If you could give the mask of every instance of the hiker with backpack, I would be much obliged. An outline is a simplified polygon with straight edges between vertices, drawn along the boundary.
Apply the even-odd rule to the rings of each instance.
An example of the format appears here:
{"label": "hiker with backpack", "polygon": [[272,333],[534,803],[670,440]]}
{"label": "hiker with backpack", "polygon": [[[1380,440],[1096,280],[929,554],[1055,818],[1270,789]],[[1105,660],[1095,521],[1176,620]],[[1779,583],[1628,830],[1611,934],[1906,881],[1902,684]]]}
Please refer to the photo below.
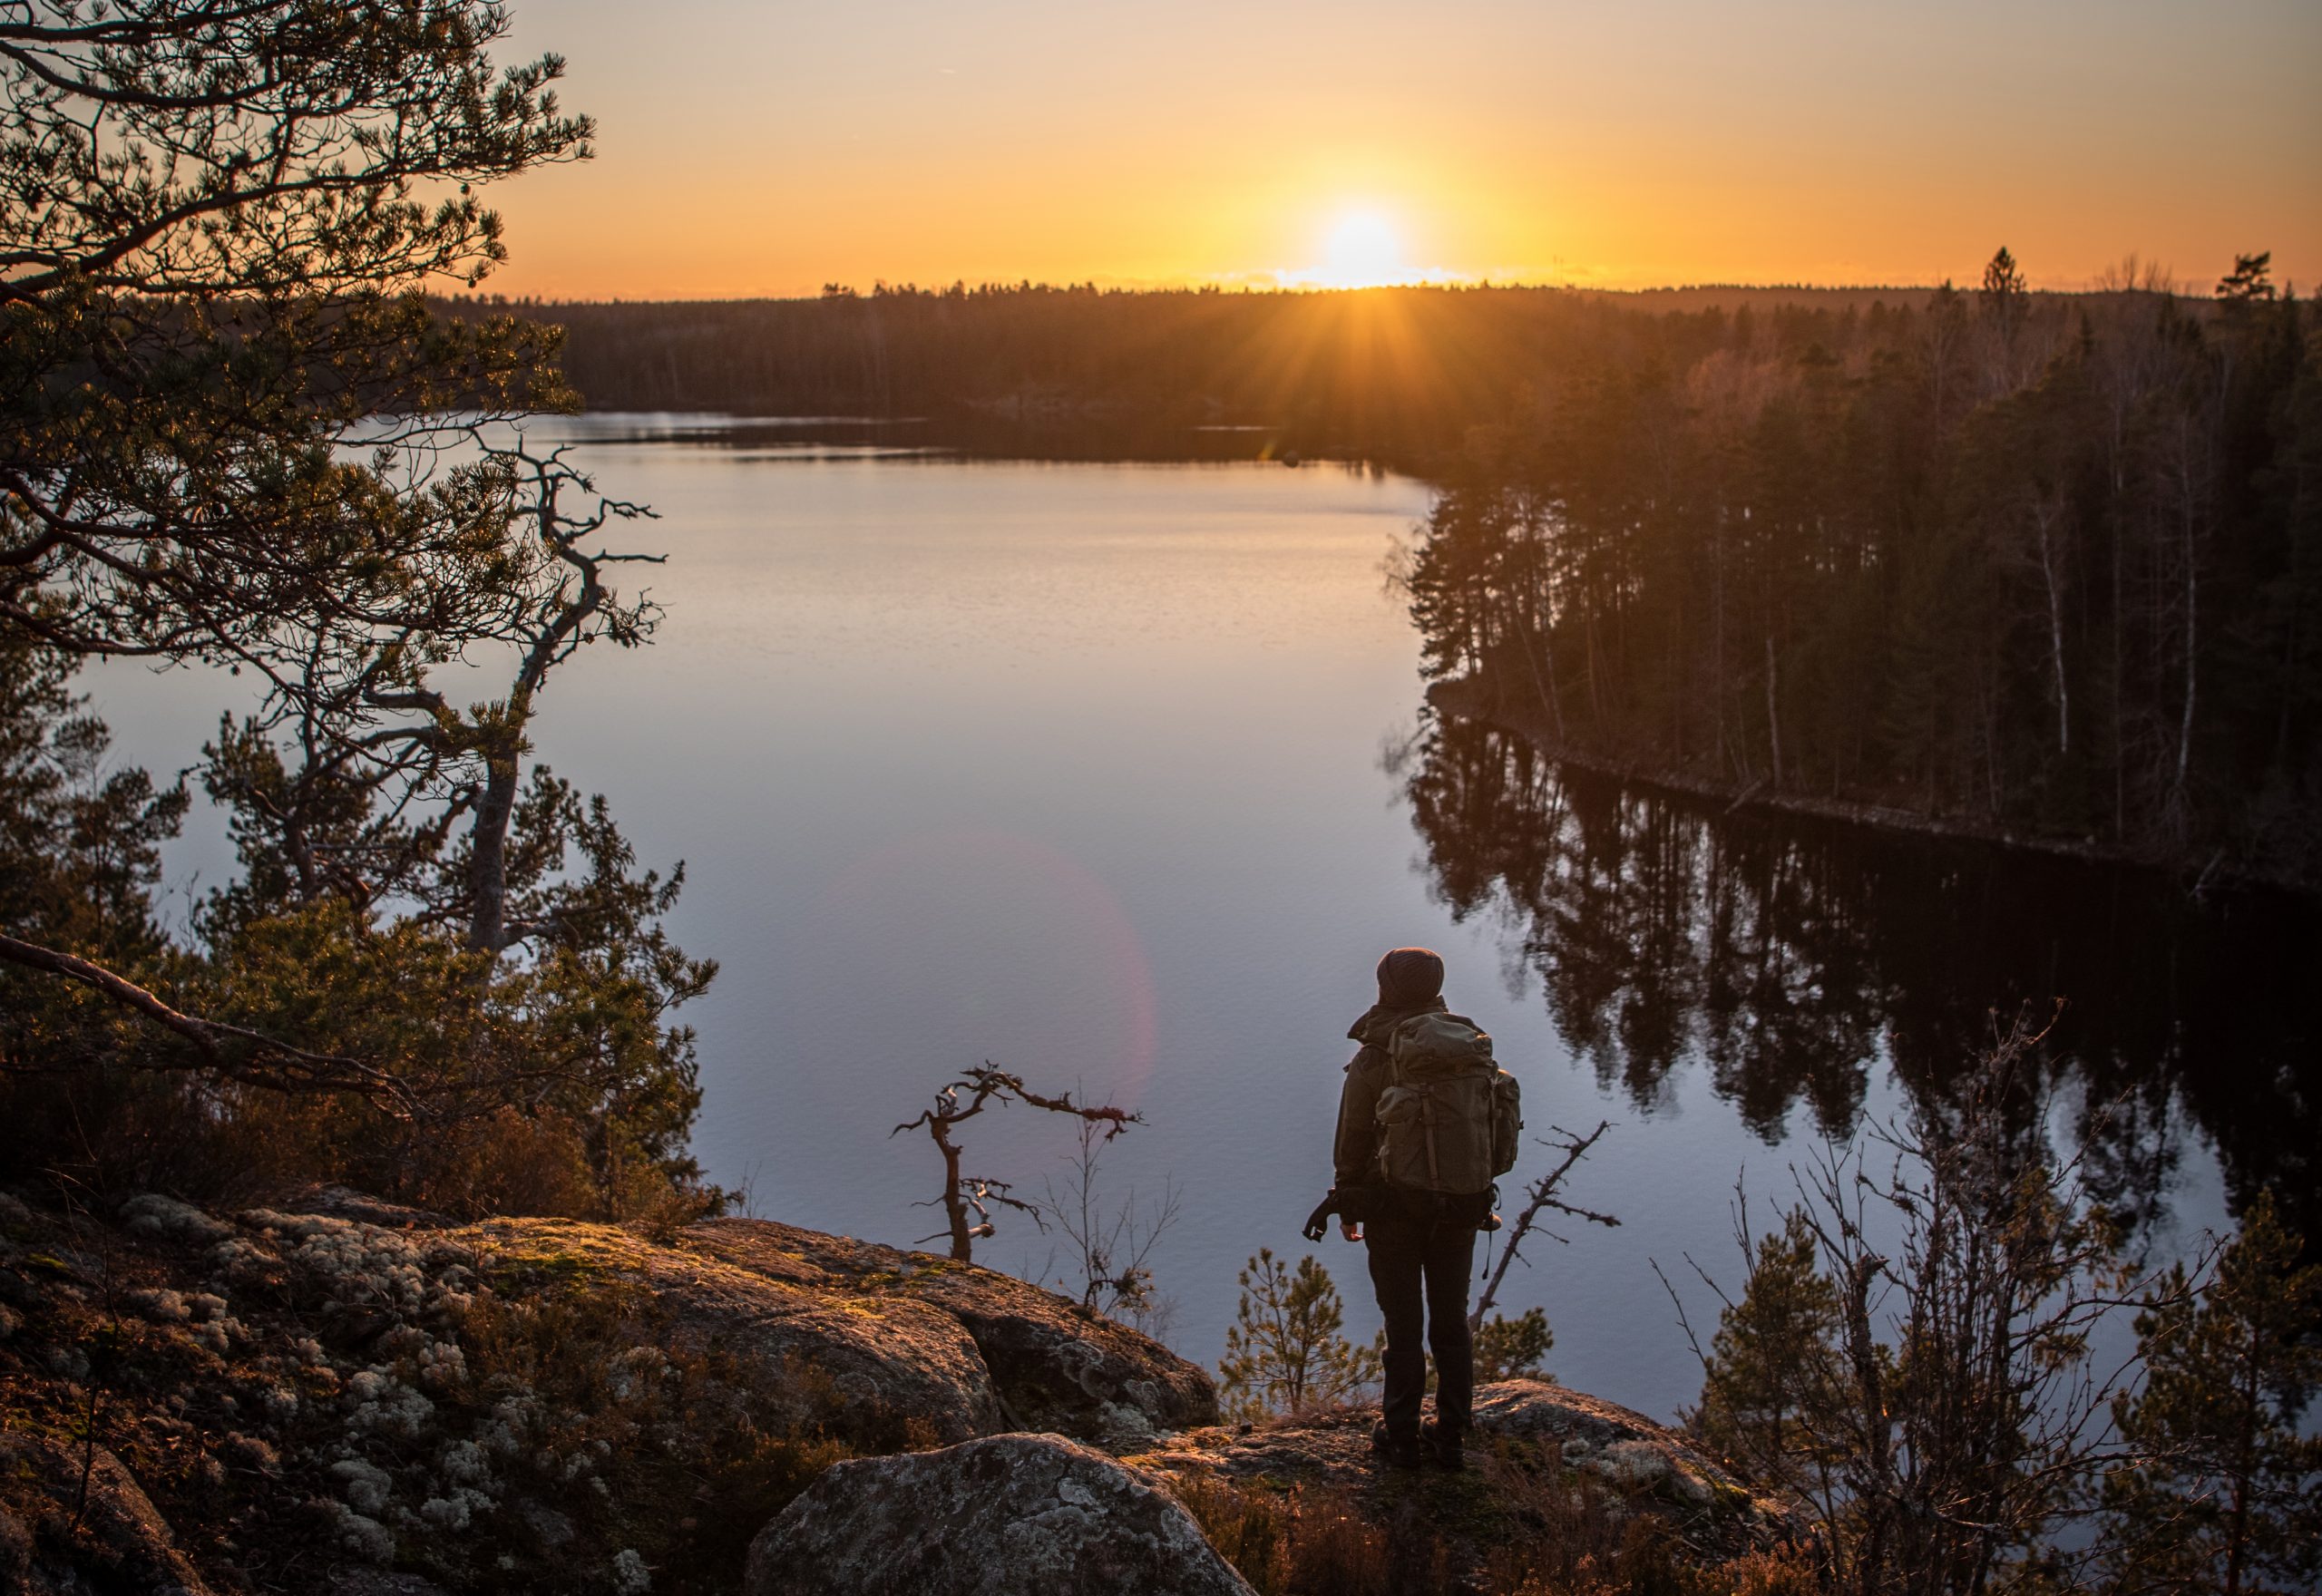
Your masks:
{"label": "hiker with backpack", "polygon": [[[1435,951],[1410,946],[1390,950],[1378,964],[1378,1001],[1349,1030],[1361,1048],[1346,1067],[1334,1147],[1335,1186],[1308,1223],[1308,1237],[1319,1241],[1330,1214],[1337,1213],[1345,1240],[1367,1241],[1369,1268],[1385,1325],[1383,1415],[1371,1437],[1374,1449],[1392,1467],[1417,1468],[1424,1450],[1448,1469],[1460,1469],[1472,1408],[1473,1371],[1468,1291],[1478,1230],[1496,1227],[1494,1178],[1514,1167],[1521,1123],[1518,1085],[1492,1059],[1490,1037],[1470,1020],[1449,1012],[1440,995],[1446,967]],[[1436,1421],[1421,1428],[1427,1348],[1435,1355]]]}

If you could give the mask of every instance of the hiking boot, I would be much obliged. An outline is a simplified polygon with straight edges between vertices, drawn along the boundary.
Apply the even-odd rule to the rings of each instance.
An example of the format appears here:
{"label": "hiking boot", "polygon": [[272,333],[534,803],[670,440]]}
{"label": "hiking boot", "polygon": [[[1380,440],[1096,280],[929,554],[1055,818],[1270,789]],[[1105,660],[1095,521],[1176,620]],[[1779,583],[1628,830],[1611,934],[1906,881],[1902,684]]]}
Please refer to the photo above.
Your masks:
{"label": "hiking boot", "polygon": [[1448,1431],[1432,1419],[1422,1424],[1420,1440],[1420,1446],[1440,1467],[1449,1472],[1460,1472],[1466,1467],[1462,1437],[1458,1432]]}
{"label": "hiking boot", "polygon": [[1421,1451],[1417,1438],[1407,1436],[1399,1437],[1390,1434],[1383,1421],[1374,1424],[1371,1437],[1372,1450],[1389,1467],[1404,1470],[1417,1470],[1421,1465]]}

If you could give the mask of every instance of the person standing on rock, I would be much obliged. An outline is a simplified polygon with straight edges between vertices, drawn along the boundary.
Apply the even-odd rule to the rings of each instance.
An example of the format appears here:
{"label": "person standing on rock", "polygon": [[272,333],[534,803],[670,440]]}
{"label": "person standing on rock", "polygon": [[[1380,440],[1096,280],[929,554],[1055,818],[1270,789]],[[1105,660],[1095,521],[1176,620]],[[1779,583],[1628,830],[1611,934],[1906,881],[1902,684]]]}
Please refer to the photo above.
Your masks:
{"label": "person standing on rock", "polygon": [[[1405,946],[1386,953],[1377,967],[1378,1001],[1349,1030],[1361,1048],[1346,1067],[1335,1138],[1333,1208],[1348,1241],[1367,1241],[1369,1269],[1385,1325],[1383,1416],[1373,1431],[1373,1446],[1390,1466],[1417,1467],[1424,1449],[1446,1468],[1459,1469],[1472,1410],[1473,1368],[1468,1293],[1478,1230],[1496,1227],[1494,1177],[1513,1168],[1521,1124],[1517,1083],[1493,1061],[1489,1036],[1443,1001],[1444,961],[1429,949]],[[1420,1417],[1428,1348],[1435,1356],[1436,1421],[1422,1429]]]}

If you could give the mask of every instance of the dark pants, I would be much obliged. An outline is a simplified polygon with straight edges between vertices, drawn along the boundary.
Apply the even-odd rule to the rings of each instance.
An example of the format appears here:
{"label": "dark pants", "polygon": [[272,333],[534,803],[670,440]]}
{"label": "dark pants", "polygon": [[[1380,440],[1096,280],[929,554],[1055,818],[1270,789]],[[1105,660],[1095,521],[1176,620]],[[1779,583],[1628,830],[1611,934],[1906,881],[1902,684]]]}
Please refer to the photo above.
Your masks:
{"label": "dark pants", "polygon": [[1417,1437],[1426,1377],[1426,1348],[1432,1351],[1437,1367],[1437,1421],[1448,1435],[1463,1435],[1470,1425],[1473,1384],[1472,1343],[1468,1322],[1468,1289],[1477,1231],[1465,1212],[1431,1212],[1415,1203],[1413,1212],[1376,1215],[1366,1225],[1369,1269],[1385,1323],[1383,1418],[1390,1437]]}

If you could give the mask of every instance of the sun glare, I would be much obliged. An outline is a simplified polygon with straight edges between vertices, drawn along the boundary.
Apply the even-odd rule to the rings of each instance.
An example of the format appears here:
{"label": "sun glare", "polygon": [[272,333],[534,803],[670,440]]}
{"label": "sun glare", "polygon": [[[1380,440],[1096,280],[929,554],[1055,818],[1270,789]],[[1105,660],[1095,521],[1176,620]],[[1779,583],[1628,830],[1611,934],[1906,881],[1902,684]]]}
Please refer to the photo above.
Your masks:
{"label": "sun glare", "polygon": [[1402,241],[1394,225],[1387,217],[1376,211],[1363,210],[1350,213],[1338,219],[1324,243],[1322,263],[1313,280],[1322,287],[1347,288],[1378,286],[1405,280],[1410,271],[1403,257]]}

